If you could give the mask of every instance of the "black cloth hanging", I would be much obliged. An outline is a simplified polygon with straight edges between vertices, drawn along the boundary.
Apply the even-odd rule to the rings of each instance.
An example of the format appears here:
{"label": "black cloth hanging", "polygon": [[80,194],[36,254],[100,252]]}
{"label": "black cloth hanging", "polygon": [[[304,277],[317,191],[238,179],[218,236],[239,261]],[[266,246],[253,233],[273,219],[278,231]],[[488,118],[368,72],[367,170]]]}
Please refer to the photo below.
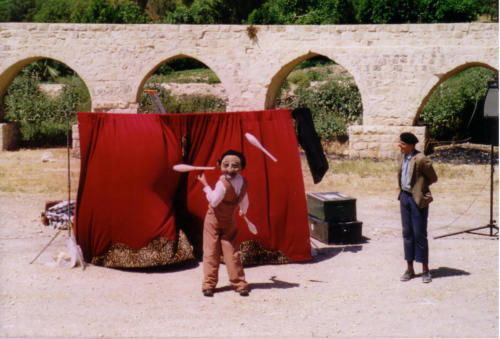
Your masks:
{"label": "black cloth hanging", "polygon": [[310,109],[304,107],[300,107],[292,110],[292,115],[295,120],[297,128],[297,138],[300,145],[304,149],[309,167],[315,184],[319,183],[322,179],[329,167],[328,163],[321,144],[320,138],[315,130]]}

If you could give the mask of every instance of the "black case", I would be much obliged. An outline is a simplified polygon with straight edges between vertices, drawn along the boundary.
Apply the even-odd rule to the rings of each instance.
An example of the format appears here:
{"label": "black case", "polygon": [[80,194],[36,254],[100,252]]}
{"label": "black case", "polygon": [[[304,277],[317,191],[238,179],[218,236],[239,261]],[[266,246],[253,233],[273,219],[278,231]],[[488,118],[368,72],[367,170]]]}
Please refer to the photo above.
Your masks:
{"label": "black case", "polygon": [[309,215],[309,220],[310,236],[324,243],[331,244],[351,244],[360,243],[362,240],[362,222],[358,221],[336,222],[328,222],[320,219],[313,216]]}
{"label": "black case", "polygon": [[330,222],[347,222],[356,220],[356,199],[350,197],[338,192],[324,192],[320,193],[307,193],[307,200],[308,214],[317,218]]}

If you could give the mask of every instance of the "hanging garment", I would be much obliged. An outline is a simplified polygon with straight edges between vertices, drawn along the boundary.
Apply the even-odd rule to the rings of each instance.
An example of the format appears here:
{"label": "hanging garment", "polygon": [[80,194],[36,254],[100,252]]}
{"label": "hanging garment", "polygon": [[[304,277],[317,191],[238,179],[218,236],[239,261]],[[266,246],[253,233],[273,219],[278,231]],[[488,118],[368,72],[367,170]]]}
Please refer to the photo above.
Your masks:
{"label": "hanging garment", "polygon": [[300,145],[304,149],[309,167],[313,178],[313,182],[316,184],[320,182],[327,171],[329,167],[327,160],[322,147],[320,138],[315,129],[310,110],[307,108],[298,108],[291,111],[297,125],[297,138]]}

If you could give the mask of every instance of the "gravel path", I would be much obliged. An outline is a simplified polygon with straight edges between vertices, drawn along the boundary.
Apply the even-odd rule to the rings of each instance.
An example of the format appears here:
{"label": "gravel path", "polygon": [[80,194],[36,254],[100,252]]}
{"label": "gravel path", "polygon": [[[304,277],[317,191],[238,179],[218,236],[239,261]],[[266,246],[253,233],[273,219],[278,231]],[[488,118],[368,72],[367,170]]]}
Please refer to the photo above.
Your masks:
{"label": "gravel path", "polygon": [[364,243],[352,245],[328,245],[312,240],[317,253],[312,262],[249,267],[245,269],[252,293],[245,299],[229,289],[225,267],[221,267],[219,289],[213,298],[203,297],[200,288],[202,272],[200,263],[182,267],[142,271],[131,271],[110,269],[89,265],[86,269],[53,267],[54,259],[64,249],[68,231],[62,232],[34,263],[29,263],[53,237],[56,232],[40,223],[40,213],[51,196],[0,193],[0,337],[71,338],[75,337],[210,338],[292,338],[361,337],[365,338],[412,337],[498,337],[498,241],[488,236],[464,234],[438,239],[432,237],[459,230],[485,225],[489,219],[488,199],[482,201],[452,224],[448,225],[458,215],[450,199],[436,200],[430,207],[430,263],[433,281],[424,285],[419,277],[403,284],[398,280],[404,269],[398,205],[393,193],[362,196],[357,199],[358,218],[363,224]]}

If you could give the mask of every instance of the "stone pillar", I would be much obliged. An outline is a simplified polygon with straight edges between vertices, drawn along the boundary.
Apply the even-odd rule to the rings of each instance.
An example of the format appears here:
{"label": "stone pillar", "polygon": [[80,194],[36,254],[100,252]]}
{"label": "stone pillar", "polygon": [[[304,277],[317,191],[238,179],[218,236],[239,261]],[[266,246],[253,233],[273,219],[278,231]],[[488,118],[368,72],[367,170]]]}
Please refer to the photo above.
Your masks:
{"label": "stone pillar", "polygon": [[4,151],[17,149],[19,147],[20,139],[20,133],[18,127],[16,123],[0,123],[0,151]]}
{"label": "stone pillar", "polygon": [[364,158],[391,159],[398,159],[401,150],[397,147],[400,134],[404,132],[411,132],[416,135],[419,140],[416,149],[423,152],[426,140],[427,130],[425,126],[387,126],[373,125],[369,126],[358,125],[349,127],[349,156],[351,159]]}

